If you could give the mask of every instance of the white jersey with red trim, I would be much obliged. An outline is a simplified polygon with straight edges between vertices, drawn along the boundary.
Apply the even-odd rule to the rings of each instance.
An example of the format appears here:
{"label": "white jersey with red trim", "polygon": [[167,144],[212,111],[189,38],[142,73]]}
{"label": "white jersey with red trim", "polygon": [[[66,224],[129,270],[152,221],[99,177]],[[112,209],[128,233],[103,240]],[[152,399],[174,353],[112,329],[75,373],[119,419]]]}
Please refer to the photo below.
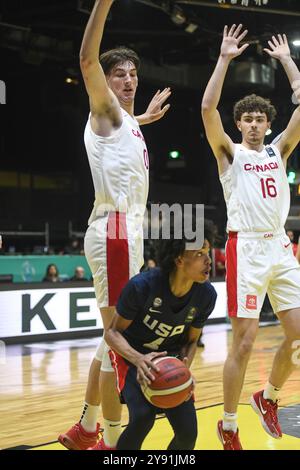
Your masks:
{"label": "white jersey with red trim", "polygon": [[290,191],[285,168],[279,151],[277,147],[273,145],[264,146],[261,152],[250,150],[241,144],[236,144],[233,162],[227,171],[220,176],[220,180],[222,185],[227,208],[228,223],[227,224],[227,230],[235,232],[261,232],[276,231],[284,227],[289,212],[290,204]]}
{"label": "white jersey with red trim", "polygon": [[137,120],[122,109],[122,113],[123,121],[121,127],[108,137],[102,137],[95,134],[91,128],[90,119],[90,115],[85,130],[84,139],[94,185],[95,191],[95,199],[93,211],[88,221],[89,225],[106,211],[114,211],[125,212],[139,218],[143,218],[147,200],[149,184],[149,165],[147,149],[144,139]]}

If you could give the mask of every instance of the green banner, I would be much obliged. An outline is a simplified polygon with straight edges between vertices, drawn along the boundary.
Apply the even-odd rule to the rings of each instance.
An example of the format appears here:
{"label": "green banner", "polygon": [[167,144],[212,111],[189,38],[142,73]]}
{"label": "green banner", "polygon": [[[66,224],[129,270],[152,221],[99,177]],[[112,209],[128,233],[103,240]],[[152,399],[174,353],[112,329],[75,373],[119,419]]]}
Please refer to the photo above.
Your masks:
{"label": "green banner", "polygon": [[55,255],[53,256],[0,256],[0,275],[13,275],[13,282],[40,282],[46,274],[46,269],[49,264],[54,264],[58,267],[59,275],[61,280],[67,280],[74,276],[75,267],[79,266],[83,267],[85,271],[85,276],[89,281],[91,278],[91,272],[85,257],[81,255]]}

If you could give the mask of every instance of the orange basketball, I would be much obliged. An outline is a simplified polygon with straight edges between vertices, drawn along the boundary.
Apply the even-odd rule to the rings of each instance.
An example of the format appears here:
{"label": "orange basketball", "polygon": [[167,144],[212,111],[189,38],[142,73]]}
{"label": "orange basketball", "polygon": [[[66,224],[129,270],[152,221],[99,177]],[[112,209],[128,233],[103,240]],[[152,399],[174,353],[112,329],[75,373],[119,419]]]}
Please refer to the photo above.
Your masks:
{"label": "orange basketball", "polygon": [[141,387],[145,398],[152,404],[160,408],[173,408],[180,405],[188,398],[193,387],[193,382],[191,374],[189,370],[182,361],[174,357],[165,356],[154,360],[153,362],[158,366],[160,370],[159,372],[151,371],[155,378],[150,384]]}

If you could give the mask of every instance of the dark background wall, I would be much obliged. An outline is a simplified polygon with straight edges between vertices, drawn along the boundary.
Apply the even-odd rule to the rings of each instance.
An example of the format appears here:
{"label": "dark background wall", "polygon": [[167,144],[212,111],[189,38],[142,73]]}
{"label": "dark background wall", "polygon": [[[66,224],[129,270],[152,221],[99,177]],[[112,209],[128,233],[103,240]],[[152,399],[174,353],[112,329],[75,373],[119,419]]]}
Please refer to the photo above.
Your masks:
{"label": "dark background wall", "polygon": [[[88,100],[80,74],[78,56],[83,33],[93,1],[23,1],[1,1],[0,20],[0,79],[6,82],[6,104],[0,107],[0,230],[25,229],[38,229],[46,221],[50,222],[52,238],[62,244],[67,234],[68,220],[78,230],[85,230],[87,221],[93,202],[93,188],[83,142],[83,133],[88,113]],[[291,100],[291,89],[279,63],[277,67],[262,51],[272,34],[285,32],[291,40],[298,36],[300,17],[300,1],[271,1],[263,8],[278,9],[289,14],[283,15],[251,11],[245,7],[241,10],[216,8],[217,0],[210,0],[211,7],[193,5],[159,1],[147,2],[129,0],[115,2],[104,35],[103,50],[121,44],[134,48],[153,72],[141,71],[136,103],[136,114],[141,113],[158,87],[172,85],[171,108],[163,121],[143,127],[151,158],[150,189],[149,200],[155,202],[191,202],[207,204],[208,212],[223,233],[226,219],[224,203],[216,165],[206,141],[200,115],[200,105],[205,86],[217,58],[224,24],[243,21],[249,30],[250,46],[244,56],[237,60],[267,65],[273,71],[275,79],[274,86],[261,83],[237,82],[235,74],[226,81],[220,109],[226,130],[235,139],[239,139],[232,117],[233,102],[248,93],[254,92],[270,98],[279,110],[270,140],[284,128],[294,107]],[[184,168],[170,168],[169,150],[179,149],[184,159]],[[182,8],[188,20],[178,27],[172,19],[173,9],[176,5]],[[176,70],[189,67],[188,80],[176,79]],[[297,148],[288,165],[298,170],[299,163]],[[191,21],[198,26],[192,35],[184,30]],[[299,65],[298,48],[292,47],[293,56]],[[71,77],[74,83],[66,84],[66,77]],[[163,70],[172,71],[172,66],[175,73],[167,75]]]}

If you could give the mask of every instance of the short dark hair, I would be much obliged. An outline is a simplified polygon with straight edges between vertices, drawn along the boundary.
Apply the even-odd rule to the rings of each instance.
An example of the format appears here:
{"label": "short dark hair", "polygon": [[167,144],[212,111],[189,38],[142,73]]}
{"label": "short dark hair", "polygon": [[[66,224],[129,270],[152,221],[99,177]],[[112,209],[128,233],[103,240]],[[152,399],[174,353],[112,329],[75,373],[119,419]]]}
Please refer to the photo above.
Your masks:
{"label": "short dark hair", "polygon": [[[177,267],[175,262],[178,257],[183,254],[186,248],[186,243],[190,241],[185,238],[184,233],[181,239],[174,239],[174,225],[171,225],[170,232],[170,239],[165,240],[161,239],[156,242],[156,257],[158,264],[161,269],[165,274],[169,274]],[[204,238],[210,242],[211,248],[214,244],[214,240],[216,231],[216,227],[214,223],[209,220],[204,220]]]}
{"label": "short dark hair", "polygon": [[234,121],[236,122],[241,120],[242,114],[247,112],[249,113],[258,111],[266,114],[268,122],[272,122],[275,118],[277,113],[275,107],[271,104],[270,100],[261,97],[255,94],[251,94],[238,101],[234,106]]}
{"label": "short dark hair", "polygon": [[129,61],[133,63],[138,71],[140,66],[140,60],[136,52],[123,46],[122,46],[109,50],[100,55],[100,63],[105,75],[109,75],[111,71],[117,64],[122,63]]}

